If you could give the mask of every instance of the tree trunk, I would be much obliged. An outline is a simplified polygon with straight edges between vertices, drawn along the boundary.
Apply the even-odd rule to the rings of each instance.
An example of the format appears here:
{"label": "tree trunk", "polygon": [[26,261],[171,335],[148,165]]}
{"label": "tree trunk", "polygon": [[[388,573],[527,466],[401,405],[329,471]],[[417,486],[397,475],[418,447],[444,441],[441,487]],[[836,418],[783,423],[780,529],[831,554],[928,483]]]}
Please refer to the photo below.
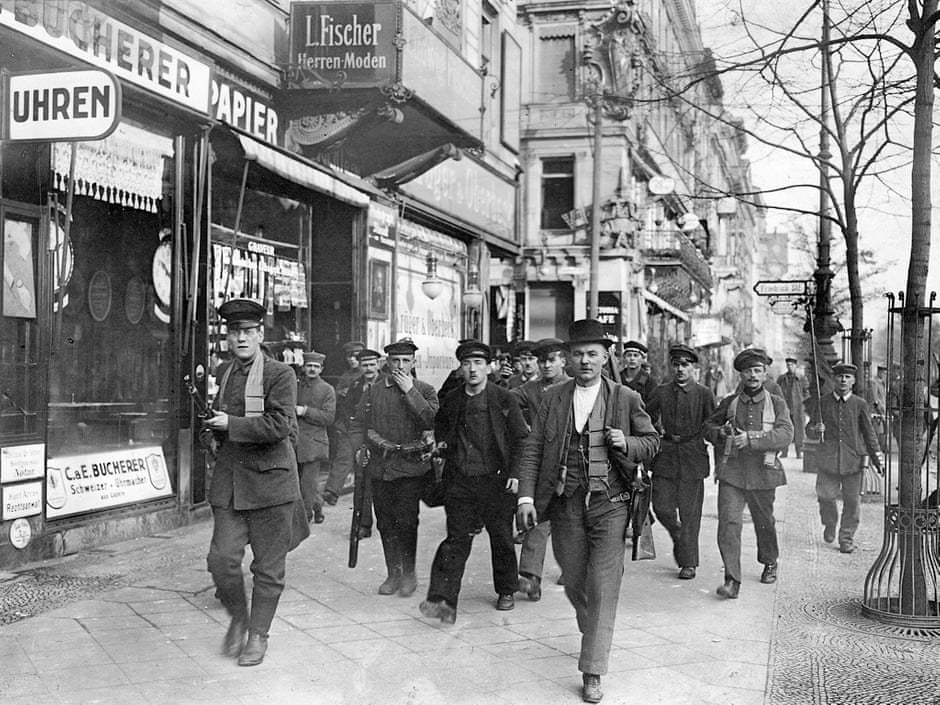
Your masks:
{"label": "tree trunk", "polygon": [[856,209],[855,188],[846,178],[843,195],[844,203],[845,225],[843,232],[846,248],[846,265],[851,308],[851,362],[857,366],[860,372],[857,376],[855,392],[867,397],[867,391],[864,387],[863,358],[864,305],[859,272],[859,247],[858,218]]}

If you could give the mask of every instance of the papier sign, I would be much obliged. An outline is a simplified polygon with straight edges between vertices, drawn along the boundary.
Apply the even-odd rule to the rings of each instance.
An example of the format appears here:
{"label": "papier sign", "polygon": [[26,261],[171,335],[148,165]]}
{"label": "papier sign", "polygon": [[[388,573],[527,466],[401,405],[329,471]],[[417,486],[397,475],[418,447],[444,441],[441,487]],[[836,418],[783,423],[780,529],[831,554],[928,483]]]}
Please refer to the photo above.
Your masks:
{"label": "papier sign", "polygon": [[104,509],[110,507],[144,501],[171,495],[172,489],[162,448],[158,446],[131,448],[112,452],[52,458],[47,461],[46,480],[46,518],[54,518]]}
{"label": "papier sign", "polygon": [[3,86],[3,138],[12,141],[38,140],[55,141],[72,141],[99,140],[109,135],[118,125],[121,115],[121,86],[109,72],[98,69],[80,69],[48,72],[7,73]]}

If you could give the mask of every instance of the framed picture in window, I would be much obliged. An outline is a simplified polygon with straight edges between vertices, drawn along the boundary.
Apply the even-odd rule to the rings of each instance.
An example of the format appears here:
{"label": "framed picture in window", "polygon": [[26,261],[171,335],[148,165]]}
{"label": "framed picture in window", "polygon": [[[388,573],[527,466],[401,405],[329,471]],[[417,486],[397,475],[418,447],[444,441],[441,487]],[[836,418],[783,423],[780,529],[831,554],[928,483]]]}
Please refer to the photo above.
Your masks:
{"label": "framed picture in window", "polygon": [[520,126],[522,59],[522,50],[520,44],[505,30],[502,34],[502,57],[500,83],[501,89],[500,123],[500,135],[502,144],[515,153],[519,153],[520,145]]}
{"label": "framed picture in window", "polygon": [[368,311],[371,318],[387,319],[389,315],[390,277],[390,265],[388,261],[372,259],[369,263],[368,272],[368,298],[369,304]]}

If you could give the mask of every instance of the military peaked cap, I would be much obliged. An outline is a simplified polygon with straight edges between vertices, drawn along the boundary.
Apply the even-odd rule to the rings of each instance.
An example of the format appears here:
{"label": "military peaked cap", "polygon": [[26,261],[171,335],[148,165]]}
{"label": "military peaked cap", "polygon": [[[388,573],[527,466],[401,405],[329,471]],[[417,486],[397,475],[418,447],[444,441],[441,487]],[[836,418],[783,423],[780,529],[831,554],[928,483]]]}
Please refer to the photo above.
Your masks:
{"label": "military peaked cap", "polygon": [[318,363],[323,364],[326,358],[325,354],[313,351],[303,353],[303,363]]}
{"label": "military peaked cap", "polygon": [[418,347],[411,338],[406,337],[398,340],[385,346],[383,351],[388,355],[410,355],[417,351]]}
{"label": "military peaked cap", "polygon": [[482,358],[489,362],[493,357],[492,350],[489,345],[477,340],[467,340],[459,345],[456,350],[455,354],[458,360],[462,361],[469,358]]}
{"label": "military peaked cap", "polygon": [[699,359],[698,355],[694,349],[684,344],[673,344],[669,350],[669,356],[671,360],[679,359],[680,360],[685,360],[692,363],[698,363]]}
{"label": "military peaked cap", "polygon": [[264,306],[255,300],[244,298],[236,298],[226,301],[218,307],[218,314],[226,323],[229,329],[249,328],[263,325],[263,321],[266,311]]}
{"label": "military peaked cap", "polygon": [[851,363],[839,362],[833,366],[832,371],[834,375],[849,374],[854,376],[857,375],[857,366]]}
{"label": "military peaked cap", "polygon": [[735,370],[742,371],[758,364],[767,366],[772,363],[772,359],[762,349],[756,348],[750,348],[742,351],[735,357],[733,364]]}
{"label": "military peaked cap", "polygon": [[647,355],[648,350],[647,346],[635,340],[631,340],[624,343],[623,348],[624,351],[629,350],[635,350]]}

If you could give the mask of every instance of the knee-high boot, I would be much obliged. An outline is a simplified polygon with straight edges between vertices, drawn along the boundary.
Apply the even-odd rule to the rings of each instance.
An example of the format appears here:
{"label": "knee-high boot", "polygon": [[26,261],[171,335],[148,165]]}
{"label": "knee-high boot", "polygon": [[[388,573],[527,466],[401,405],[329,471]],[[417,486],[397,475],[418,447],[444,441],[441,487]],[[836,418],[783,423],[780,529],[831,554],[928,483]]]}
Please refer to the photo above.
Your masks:
{"label": "knee-high boot", "polygon": [[384,595],[390,595],[396,593],[401,586],[402,572],[402,553],[401,544],[397,536],[390,537],[383,533],[381,536],[388,574],[387,579],[381,584],[378,590],[379,594]]}

